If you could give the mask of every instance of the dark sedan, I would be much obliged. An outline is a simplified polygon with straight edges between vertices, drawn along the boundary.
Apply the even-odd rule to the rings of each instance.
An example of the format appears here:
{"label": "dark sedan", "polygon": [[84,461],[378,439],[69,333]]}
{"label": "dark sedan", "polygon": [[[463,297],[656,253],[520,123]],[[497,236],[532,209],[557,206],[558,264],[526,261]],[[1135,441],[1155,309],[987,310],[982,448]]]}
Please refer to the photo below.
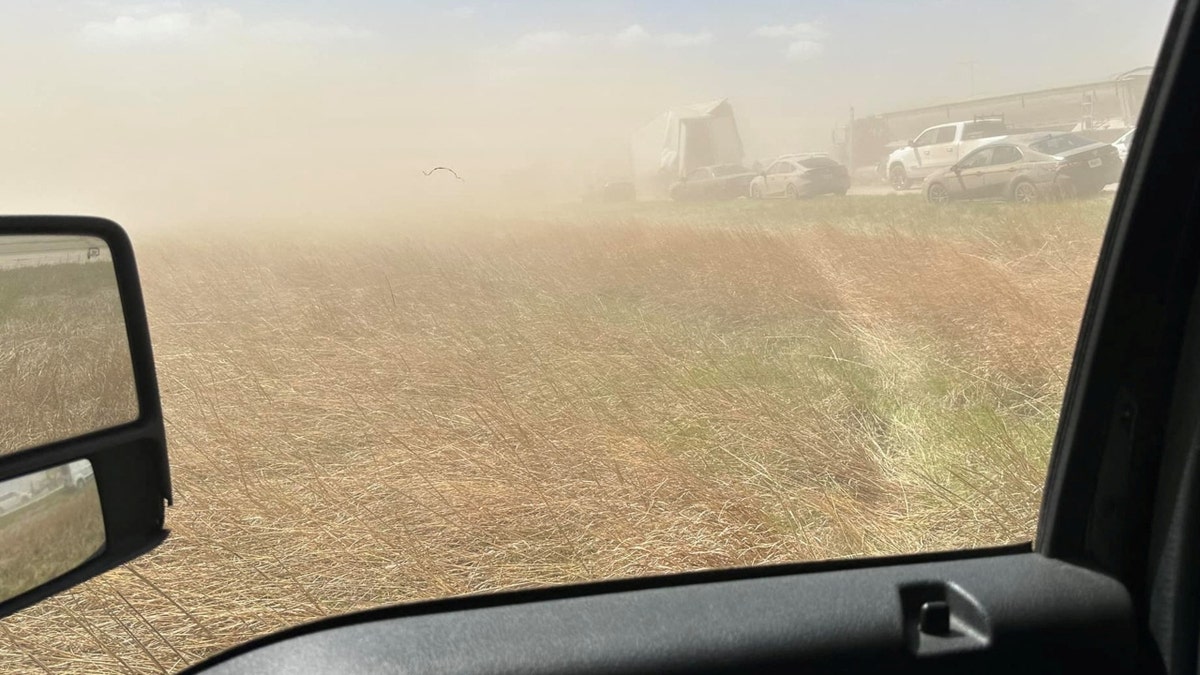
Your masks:
{"label": "dark sedan", "polygon": [[785,155],[778,158],[761,174],[750,183],[750,198],[784,197],[794,199],[828,194],[845,195],[851,185],[849,173],[845,166],[823,154]]}
{"label": "dark sedan", "polygon": [[929,202],[940,203],[958,199],[1002,198],[1018,202],[1031,202],[1039,199],[1089,195],[1099,192],[1104,186],[1119,180],[1122,164],[1115,148],[1105,143],[1099,143],[1072,133],[1031,133],[1008,136],[977,148],[954,165],[930,175],[924,182],[924,192]]}
{"label": "dark sedan", "polygon": [[673,200],[682,201],[723,200],[735,199],[747,195],[749,184],[756,174],[740,165],[729,164],[696,168],[685,177],[671,186],[669,195]]}

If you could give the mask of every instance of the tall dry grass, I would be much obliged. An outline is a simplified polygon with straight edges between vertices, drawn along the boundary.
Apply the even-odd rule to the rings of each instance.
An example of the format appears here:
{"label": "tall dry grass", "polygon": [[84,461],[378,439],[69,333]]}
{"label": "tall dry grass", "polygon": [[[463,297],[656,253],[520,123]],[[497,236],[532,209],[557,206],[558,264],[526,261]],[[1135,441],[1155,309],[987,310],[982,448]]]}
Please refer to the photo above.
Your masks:
{"label": "tall dry grass", "polygon": [[395,230],[345,227],[269,234],[182,233],[137,241],[170,441],[177,505],[167,513],[171,539],[150,556],[0,623],[0,662],[17,669],[68,672],[175,670],[248,638],[318,617],[386,603],[515,587],[735,565],[936,550],[1030,539],[1072,348],[1110,202],[1101,199],[1024,208],[983,204],[934,210],[911,198],[711,206],[652,205],[560,210],[523,217],[406,225]]}

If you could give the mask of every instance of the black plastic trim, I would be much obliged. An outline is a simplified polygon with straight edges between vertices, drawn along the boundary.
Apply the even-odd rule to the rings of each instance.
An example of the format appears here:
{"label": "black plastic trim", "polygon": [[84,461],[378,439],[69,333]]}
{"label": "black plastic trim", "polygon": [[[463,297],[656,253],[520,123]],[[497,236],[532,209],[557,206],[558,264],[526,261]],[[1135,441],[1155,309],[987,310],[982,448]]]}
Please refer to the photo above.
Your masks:
{"label": "black plastic trim", "polygon": [[0,216],[0,237],[20,234],[90,236],[102,239],[110,249],[125,322],[139,410],[138,418],[130,423],[0,456],[0,481],[86,458],[92,464],[103,512],[106,540],[103,551],[85,564],[45,584],[0,604],[1,618],[135,558],[161,543],[168,536],[164,527],[165,505],[172,500],[166,443],[149,330],[132,246],[124,230],[113,222],[99,218],[66,216]]}
{"label": "black plastic trim", "polygon": [[[359,614],[360,621],[257,643],[184,671],[215,674],[315,672],[464,673],[667,673],[801,672],[962,673],[1131,672],[1137,655],[1128,594],[1120,584],[1102,575],[1032,553],[955,560],[626,590],[568,587],[555,594],[528,593],[518,602],[510,593],[491,597],[500,601],[481,606],[468,598],[407,606],[403,612]],[[972,642],[966,650],[943,649],[924,655],[911,650],[903,613],[902,592],[913,585],[943,583],[972,598],[980,615],[967,620],[986,623],[985,643]]]}
{"label": "black plastic trim", "polygon": [[1093,282],[1068,383],[1045,492],[1034,550],[1114,574],[1131,588],[1140,601],[1153,498],[1167,412],[1180,353],[1182,335],[1200,261],[1196,197],[1200,179],[1200,120],[1194,113],[1200,106],[1200,37],[1197,33],[1196,0],[1182,0],[1173,14],[1142,113],[1138,135],[1121,182]]}
{"label": "black plastic trim", "polygon": [[1025,554],[1031,551],[1029,543],[1009,546],[886,557],[852,558],[748,567],[704,570],[645,577],[635,577],[585,583],[459,596],[392,605],[339,615],[292,627],[234,647],[195,667],[202,668],[275,643],[327,630],[366,622],[445,612],[541,602],[616,593],[622,593],[798,575],[848,571]]}

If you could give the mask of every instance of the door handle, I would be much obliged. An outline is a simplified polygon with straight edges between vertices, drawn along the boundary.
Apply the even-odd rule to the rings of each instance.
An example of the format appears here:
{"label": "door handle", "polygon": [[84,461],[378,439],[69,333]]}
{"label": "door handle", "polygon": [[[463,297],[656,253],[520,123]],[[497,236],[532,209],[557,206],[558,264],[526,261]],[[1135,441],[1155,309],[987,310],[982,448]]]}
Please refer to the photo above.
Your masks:
{"label": "door handle", "polygon": [[919,657],[985,649],[991,641],[990,623],[986,611],[975,598],[962,588],[952,583],[934,581],[905,584],[900,589],[903,622],[909,651]]}

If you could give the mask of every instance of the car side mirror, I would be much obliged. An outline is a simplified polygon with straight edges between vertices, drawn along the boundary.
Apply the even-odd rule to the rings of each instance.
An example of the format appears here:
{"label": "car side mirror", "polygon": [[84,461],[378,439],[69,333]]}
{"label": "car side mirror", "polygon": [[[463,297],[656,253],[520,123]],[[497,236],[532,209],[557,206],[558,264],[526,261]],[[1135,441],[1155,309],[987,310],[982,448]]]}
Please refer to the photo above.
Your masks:
{"label": "car side mirror", "polygon": [[154,548],[165,539],[164,512],[172,497],[162,414],[147,322],[132,247],[123,229],[108,220],[81,217],[0,217],[0,330],[7,350],[0,354],[0,560],[0,618],[122,564]]}

